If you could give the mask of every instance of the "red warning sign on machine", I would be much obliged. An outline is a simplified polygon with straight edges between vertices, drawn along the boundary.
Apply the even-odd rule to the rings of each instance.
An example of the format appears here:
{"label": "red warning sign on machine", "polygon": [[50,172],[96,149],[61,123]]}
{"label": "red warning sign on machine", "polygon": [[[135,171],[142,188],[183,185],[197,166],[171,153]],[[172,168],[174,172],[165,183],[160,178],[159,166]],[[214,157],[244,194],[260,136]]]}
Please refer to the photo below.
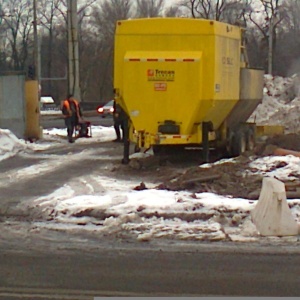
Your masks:
{"label": "red warning sign on machine", "polygon": [[157,91],[166,91],[167,89],[167,83],[154,83],[154,90]]}

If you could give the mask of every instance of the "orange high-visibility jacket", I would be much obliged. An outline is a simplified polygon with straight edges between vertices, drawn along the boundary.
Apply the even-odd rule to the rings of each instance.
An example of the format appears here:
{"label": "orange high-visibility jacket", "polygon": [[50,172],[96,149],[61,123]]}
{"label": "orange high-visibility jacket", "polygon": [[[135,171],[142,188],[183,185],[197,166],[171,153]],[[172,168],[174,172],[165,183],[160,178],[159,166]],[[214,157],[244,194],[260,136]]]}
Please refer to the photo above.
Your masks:
{"label": "orange high-visibility jacket", "polygon": [[67,99],[63,101],[62,107],[62,111],[65,117],[69,117],[72,116],[72,110],[71,112],[70,102],[73,102],[75,106],[76,110],[77,117],[79,118],[81,116],[81,112],[79,104],[76,100],[72,99]]}

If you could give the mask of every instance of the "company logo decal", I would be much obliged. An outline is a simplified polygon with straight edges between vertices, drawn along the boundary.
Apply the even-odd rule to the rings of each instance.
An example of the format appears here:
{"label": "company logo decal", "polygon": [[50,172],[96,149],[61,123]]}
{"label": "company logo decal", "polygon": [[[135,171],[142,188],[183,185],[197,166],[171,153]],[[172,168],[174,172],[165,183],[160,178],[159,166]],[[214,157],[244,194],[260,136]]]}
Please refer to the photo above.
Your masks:
{"label": "company logo decal", "polygon": [[154,83],[154,90],[157,91],[167,91],[167,83]]}
{"label": "company logo decal", "polygon": [[175,71],[173,70],[168,70],[152,69],[148,69],[147,71],[147,75],[148,81],[174,81],[175,77]]}

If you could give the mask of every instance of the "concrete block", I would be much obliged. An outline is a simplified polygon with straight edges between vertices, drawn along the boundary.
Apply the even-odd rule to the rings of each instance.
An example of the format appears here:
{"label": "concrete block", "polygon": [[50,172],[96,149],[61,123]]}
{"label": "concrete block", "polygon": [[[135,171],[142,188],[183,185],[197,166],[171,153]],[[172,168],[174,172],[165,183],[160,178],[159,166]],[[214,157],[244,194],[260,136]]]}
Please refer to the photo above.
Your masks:
{"label": "concrete block", "polygon": [[286,194],[285,187],[284,183],[274,178],[263,178],[262,189],[257,204],[251,213],[252,220],[260,234],[264,236],[289,236],[298,235],[298,225],[292,214],[287,202],[286,198]]}

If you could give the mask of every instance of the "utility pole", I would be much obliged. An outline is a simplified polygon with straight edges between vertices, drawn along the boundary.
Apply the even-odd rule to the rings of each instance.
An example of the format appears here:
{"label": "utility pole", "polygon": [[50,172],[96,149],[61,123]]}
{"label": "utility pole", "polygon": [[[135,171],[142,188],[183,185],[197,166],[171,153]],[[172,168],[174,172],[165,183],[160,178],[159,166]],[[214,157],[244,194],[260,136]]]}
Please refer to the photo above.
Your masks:
{"label": "utility pole", "polygon": [[40,85],[40,71],[39,46],[38,34],[37,27],[37,4],[36,0],[33,0],[33,20],[34,38],[34,79],[38,81],[38,85]]}
{"label": "utility pole", "polygon": [[274,20],[274,16],[272,15],[269,22],[269,39],[268,44],[269,42],[268,57],[268,74],[272,75],[273,55],[273,38]]}
{"label": "utility pole", "polygon": [[24,116],[26,116],[26,123],[25,136],[29,139],[38,139],[42,137],[42,127],[40,127],[40,112],[39,108],[40,104],[40,97],[41,93],[40,86],[40,75],[39,50],[39,46],[37,26],[37,0],[32,0],[33,8],[33,23],[34,39],[34,49],[33,56],[34,62],[33,66],[29,66],[28,73],[28,77],[31,79],[26,81],[24,86],[25,90],[24,96],[26,105],[25,106]]}
{"label": "utility pole", "polygon": [[80,98],[79,73],[79,61],[78,38],[78,32],[77,9],[77,0],[68,0],[67,4],[68,6],[67,16],[68,34],[68,90],[69,94],[73,94],[78,101],[82,100]]}

